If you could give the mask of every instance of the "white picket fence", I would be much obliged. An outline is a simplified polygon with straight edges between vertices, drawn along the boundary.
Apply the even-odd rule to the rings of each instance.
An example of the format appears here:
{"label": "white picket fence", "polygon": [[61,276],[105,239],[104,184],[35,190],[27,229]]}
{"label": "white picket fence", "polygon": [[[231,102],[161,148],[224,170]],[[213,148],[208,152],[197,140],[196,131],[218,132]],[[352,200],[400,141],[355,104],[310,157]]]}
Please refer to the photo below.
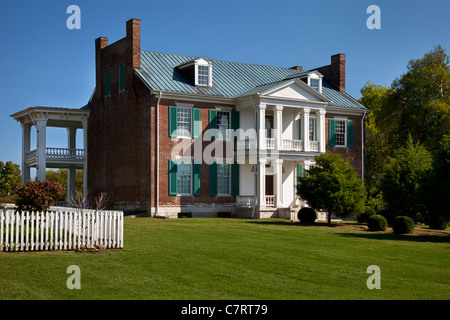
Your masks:
{"label": "white picket fence", "polygon": [[123,212],[120,211],[92,210],[83,209],[82,212],[71,208],[60,208],[56,210],[50,210],[45,213],[19,212],[12,208],[6,208],[0,211],[0,251],[31,251],[54,250],[72,250],[77,249],[83,246],[96,245],[102,245],[106,248],[123,248]]}

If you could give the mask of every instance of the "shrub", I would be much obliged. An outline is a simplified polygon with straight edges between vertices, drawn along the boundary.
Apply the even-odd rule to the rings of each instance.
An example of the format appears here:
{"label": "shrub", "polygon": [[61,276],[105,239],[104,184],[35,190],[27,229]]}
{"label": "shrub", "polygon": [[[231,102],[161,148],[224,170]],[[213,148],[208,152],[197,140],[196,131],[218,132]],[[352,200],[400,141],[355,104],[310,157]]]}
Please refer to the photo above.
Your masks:
{"label": "shrub", "polygon": [[19,211],[26,211],[43,212],[47,211],[48,207],[56,201],[63,199],[65,190],[61,184],[55,182],[43,181],[38,181],[27,181],[27,183],[22,186],[17,187],[17,195],[16,204]]}
{"label": "shrub", "polygon": [[371,207],[366,207],[364,212],[357,216],[357,221],[360,223],[365,223],[367,222],[369,217],[373,215],[375,215],[375,210]]}
{"label": "shrub", "polygon": [[413,219],[407,216],[399,216],[394,219],[392,227],[395,234],[403,234],[410,233],[414,230],[415,226]]}
{"label": "shrub", "polygon": [[375,214],[368,218],[367,224],[370,231],[385,231],[387,227],[387,220],[383,216]]}
{"label": "shrub", "polygon": [[428,217],[427,222],[429,226],[431,229],[440,230],[444,230],[447,228],[448,224],[448,222],[444,217],[440,216],[435,216],[431,217]]}
{"label": "shrub", "polygon": [[301,209],[300,209],[298,213],[298,219],[303,223],[314,223],[317,217],[316,214],[315,210],[309,207],[305,207]]}

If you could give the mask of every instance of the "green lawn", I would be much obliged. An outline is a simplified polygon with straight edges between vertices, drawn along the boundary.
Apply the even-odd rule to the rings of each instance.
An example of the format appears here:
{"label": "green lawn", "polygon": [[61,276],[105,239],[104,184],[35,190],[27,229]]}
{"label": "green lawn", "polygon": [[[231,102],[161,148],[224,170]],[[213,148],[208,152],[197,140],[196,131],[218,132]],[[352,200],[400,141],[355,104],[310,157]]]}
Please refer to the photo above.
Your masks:
{"label": "green lawn", "polygon": [[[214,299],[416,299],[450,299],[450,238],[425,235],[406,236],[347,229],[322,225],[306,226],[279,219],[257,220],[223,219],[182,219],[164,220],[148,218],[125,219],[124,233],[125,245],[124,250],[109,250],[100,253],[54,252],[0,253],[0,299]],[[78,265],[81,270],[81,290],[69,290],[66,286],[67,275],[66,270],[69,265]],[[378,265],[381,270],[381,289],[369,290],[365,284],[369,275],[365,272],[369,265]]]}

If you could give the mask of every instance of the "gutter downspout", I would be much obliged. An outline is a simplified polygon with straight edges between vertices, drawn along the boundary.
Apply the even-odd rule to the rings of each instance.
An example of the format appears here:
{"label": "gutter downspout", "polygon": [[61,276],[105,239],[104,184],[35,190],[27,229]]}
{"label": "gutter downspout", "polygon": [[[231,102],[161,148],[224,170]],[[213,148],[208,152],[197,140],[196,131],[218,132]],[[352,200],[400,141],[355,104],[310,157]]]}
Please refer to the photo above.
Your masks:
{"label": "gutter downspout", "polygon": [[[252,214],[252,218],[254,218],[255,211],[257,203],[257,177],[259,168],[258,164],[259,163],[255,164],[254,177],[254,197],[255,199]],[[254,113],[255,131],[258,132],[257,125],[258,127],[257,114],[256,110],[252,96],[250,96],[251,101],[254,111]],[[260,146],[259,139],[259,134],[257,134],[257,159],[258,161],[259,155],[259,144]]]}
{"label": "gutter downspout", "polygon": [[162,93],[160,90],[157,103],[156,110],[156,162],[156,208],[155,217],[159,217],[159,111],[160,101],[162,97]]}

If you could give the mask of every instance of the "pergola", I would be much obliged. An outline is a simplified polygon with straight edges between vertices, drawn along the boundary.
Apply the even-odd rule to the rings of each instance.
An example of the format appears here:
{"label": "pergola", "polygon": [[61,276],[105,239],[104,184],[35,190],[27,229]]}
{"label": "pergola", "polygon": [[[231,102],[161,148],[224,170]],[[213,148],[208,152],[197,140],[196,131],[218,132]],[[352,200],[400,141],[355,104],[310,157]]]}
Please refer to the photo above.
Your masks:
{"label": "pergola", "polygon": [[[84,194],[87,195],[87,122],[89,114],[89,110],[54,107],[47,107],[33,106],[18,112],[11,115],[14,119],[21,123],[22,131],[22,183],[26,183],[30,178],[30,168],[36,167],[36,176],[38,180],[45,181],[47,168],[63,168],[68,169],[68,176],[67,195],[75,194],[75,175],[76,169],[83,169],[84,176],[83,180],[84,186]],[[68,148],[56,148],[46,145],[46,127],[58,127],[67,129]],[[76,149],[76,129],[83,129],[83,149]],[[30,144],[31,138],[31,127],[34,125],[36,129],[36,148],[32,149]]]}

